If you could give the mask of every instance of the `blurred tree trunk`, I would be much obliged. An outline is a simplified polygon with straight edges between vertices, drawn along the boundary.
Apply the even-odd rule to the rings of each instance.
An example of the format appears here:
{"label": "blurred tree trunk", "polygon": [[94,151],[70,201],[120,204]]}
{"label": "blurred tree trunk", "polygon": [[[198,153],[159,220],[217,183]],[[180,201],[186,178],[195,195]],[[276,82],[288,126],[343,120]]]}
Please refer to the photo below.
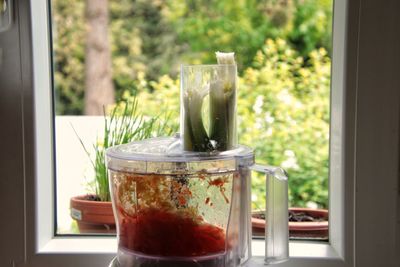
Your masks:
{"label": "blurred tree trunk", "polygon": [[85,68],[85,115],[103,115],[103,105],[104,107],[114,102],[114,90],[112,80],[111,59],[110,46],[108,40],[108,0],[86,0],[86,20],[87,24],[86,43]]}

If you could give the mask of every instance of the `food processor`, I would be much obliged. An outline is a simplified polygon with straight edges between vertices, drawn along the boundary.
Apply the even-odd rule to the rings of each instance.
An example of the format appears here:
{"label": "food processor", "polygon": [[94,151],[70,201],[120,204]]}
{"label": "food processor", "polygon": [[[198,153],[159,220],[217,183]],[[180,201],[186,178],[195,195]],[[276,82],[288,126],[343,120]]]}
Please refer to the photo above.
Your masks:
{"label": "food processor", "polygon": [[251,172],[256,171],[266,174],[266,207],[265,256],[262,265],[278,263],[288,259],[288,200],[287,177],[284,169],[255,164],[253,148],[237,144],[236,127],[236,65],[222,56],[220,64],[183,66],[181,73],[181,133],[171,137],[159,137],[117,146],[108,149],[106,154],[113,208],[117,227],[118,251],[116,257],[109,266],[132,267],[156,266],[219,267],[256,266],[251,255],[252,234],[251,223]]}

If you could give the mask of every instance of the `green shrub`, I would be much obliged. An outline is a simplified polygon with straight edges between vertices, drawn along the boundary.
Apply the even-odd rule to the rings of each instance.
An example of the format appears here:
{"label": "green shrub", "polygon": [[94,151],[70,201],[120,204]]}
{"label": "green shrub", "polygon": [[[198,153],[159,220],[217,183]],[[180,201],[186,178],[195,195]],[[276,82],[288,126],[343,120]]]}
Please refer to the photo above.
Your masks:
{"label": "green shrub", "polygon": [[[113,82],[115,90],[116,99],[120,98],[124,90],[129,87],[132,91],[139,90],[132,81],[139,79],[141,74],[153,81],[165,74],[175,77],[179,69],[179,62],[196,63],[212,63],[215,57],[210,51],[236,51],[240,69],[244,70],[252,65],[252,60],[266,38],[280,37],[286,40],[307,59],[309,52],[323,46],[329,51],[330,47],[332,8],[332,0],[241,0],[237,1],[223,0],[169,0],[165,1],[151,0],[123,0],[119,1],[109,1],[109,31],[112,59]],[[75,115],[82,114],[84,107],[84,72],[86,27],[85,20],[85,2],[80,0],[52,0],[54,71],[56,113],[62,115]]]}
{"label": "green shrub", "polygon": [[329,55],[331,51],[332,19],[333,0],[295,0],[295,4],[296,8],[294,10],[293,19],[290,23],[289,29],[285,34],[283,38],[287,40],[305,57],[307,57],[311,51],[323,47],[328,50]]}
{"label": "green shrub", "polygon": [[[295,206],[304,206],[312,202],[321,207],[326,207],[328,203],[328,178],[329,124],[330,60],[325,49],[314,50],[309,55],[309,60],[305,63],[303,58],[282,39],[275,40],[267,40],[264,47],[258,52],[253,64],[255,66],[246,70],[240,81],[238,109],[239,109],[239,134],[241,143],[253,147],[256,151],[256,158],[258,162],[284,167],[289,174],[290,205]],[[257,199],[255,203],[259,206],[263,206],[265,190],[263,178],[257,176],[253,181]]]}
{"label": "green shrub", "polygon": [[59,0],[52,1],[53,35],[53,49],[55,98],[56,106],[55,104],[56,114],[61,114],[76,115],[81,114],[84,108],[84,70],[85,48],[85,33],[84,10],[85,5],[84,1],[78,0],[65,1]]}
{"label": "green shrub", "polygon": [[[167,75],[161,76],[158,81],[146,81],[144,75],[139,75],[139,76],[135,83],[136,84],[135,88],[138,88],[138,99],[140,99],[139,104],[144,115],[144,116],[151,117],[157,116],[160,114],[166,114],[170,117],[169,124],[170,126],[178,131],[179,125],[180,103],[180,97],[179,80],[173,79]],[[122,94],[122,99],[130,101],[134,98],[135,93],[131,91],[127,90]]]}

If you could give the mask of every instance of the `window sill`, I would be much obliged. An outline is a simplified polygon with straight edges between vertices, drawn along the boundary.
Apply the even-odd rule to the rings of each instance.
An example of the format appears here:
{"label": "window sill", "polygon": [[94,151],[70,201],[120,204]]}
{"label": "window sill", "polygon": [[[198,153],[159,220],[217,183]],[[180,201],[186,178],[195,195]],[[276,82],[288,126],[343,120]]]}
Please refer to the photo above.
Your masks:
{"label": "window sill", "polygon": [[69,254],[73,253],[80,254],[104,253],[109,254],[116,254],[117,250],[117,241],[115,237],[74,237],[56,237],[52,239],[39,250],[39,254],[50,254],[54,253],[58,254],[63,253]]}
{"label": "window sill", "polygon": [[[61,253],[72,254],[95,254],[99,253],[116,254],[117,245],[117,241],[115,237],[55,237],[39,250],[39,254],[57,254]],[[338,259],[340,258],[334,249],[329,243],[300,241],[291,241],[289,246],[290,256],[292,258],[303,258]],[[263,240],[253,240],[252,245],[252,250],[253,256],[262,259],[264,254],[265,245]]]}

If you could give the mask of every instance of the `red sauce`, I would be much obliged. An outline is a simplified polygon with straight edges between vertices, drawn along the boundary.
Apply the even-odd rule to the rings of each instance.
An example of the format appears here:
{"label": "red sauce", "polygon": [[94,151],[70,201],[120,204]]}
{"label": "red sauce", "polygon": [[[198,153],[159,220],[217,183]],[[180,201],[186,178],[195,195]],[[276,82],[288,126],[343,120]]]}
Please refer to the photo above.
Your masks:
{"label": "red sauce", "polygon": [[120,245],[130,250],[150,255],[185,257],[191,257],[222,253],[225,251],[225,234],[223,229],[203,222],[197,222],[190,218],[171,212],[153,209],[148,209],[140,212],[134,217],[124,217],[120,213],[121,219],[119,241]]}

